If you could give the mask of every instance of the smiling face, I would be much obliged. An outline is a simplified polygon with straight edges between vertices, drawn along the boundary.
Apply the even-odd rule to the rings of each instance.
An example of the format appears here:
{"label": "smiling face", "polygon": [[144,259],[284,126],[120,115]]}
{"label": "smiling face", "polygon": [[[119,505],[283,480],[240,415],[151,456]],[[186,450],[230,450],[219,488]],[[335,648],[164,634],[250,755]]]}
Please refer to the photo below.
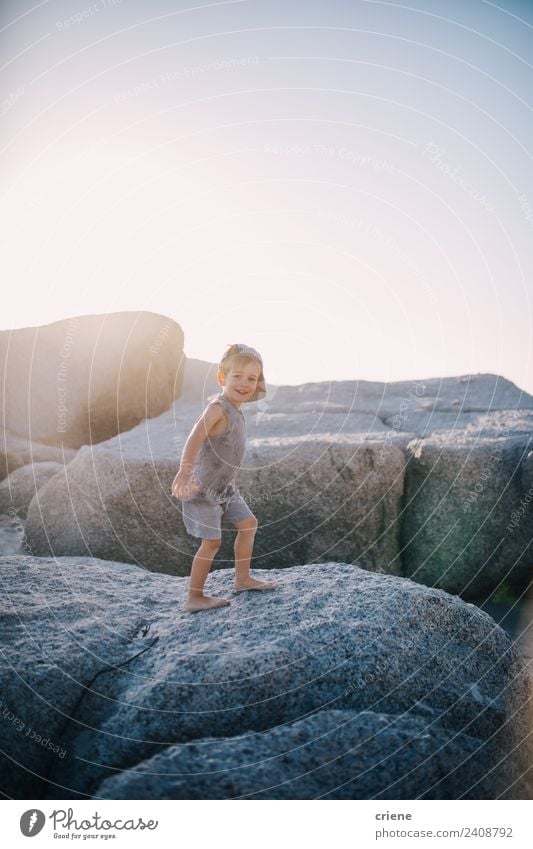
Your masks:
{"label": "smiling face", "polygon": [[218,383],[224,388],[224,393],[231,402],[237,405],[250,400],[257,390],[257,386],[261,371],[261,364],[254,358],[236,358],[226,374],[220,369],[217,376]]}

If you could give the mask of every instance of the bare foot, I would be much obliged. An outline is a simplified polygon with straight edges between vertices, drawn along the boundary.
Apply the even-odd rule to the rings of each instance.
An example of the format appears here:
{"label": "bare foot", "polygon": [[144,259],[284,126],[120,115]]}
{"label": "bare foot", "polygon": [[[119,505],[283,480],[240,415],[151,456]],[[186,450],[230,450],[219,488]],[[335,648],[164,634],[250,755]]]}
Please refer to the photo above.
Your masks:
{"label": "bare foot", "polygon": [[229,599],[207,596],[203,595],[201,596],[190,596],[186,602],[185,609],[188,612],[196,612],[209,609],[227,606],[231,603]]}
{"label": "bare foot", "polygon": [[235,583],[235,592],[240,592],[250,590],[272,590],[276,588],[276,583],[265,582],[249,577],[241,581]]}

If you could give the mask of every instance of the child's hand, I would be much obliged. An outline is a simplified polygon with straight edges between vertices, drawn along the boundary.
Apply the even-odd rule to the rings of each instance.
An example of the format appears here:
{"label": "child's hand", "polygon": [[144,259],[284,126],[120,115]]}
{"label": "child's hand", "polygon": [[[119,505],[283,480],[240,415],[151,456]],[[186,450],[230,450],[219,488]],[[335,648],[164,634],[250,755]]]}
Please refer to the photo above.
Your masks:
{"label": "child's hand", "polygon": [[180,500],[189,500],[200,488],[192,470],[188,471],[180,468],[173,481],[171,488],[171,492],[173,496]]}

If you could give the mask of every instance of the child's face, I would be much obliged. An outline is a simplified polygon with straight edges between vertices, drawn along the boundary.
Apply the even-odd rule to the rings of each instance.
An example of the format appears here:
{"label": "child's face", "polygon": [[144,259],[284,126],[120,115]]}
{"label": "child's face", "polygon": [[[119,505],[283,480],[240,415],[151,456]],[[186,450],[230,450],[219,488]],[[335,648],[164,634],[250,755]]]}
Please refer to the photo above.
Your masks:
{"label": "child's face", "polygon": [[241,403],[248,400],[256,392],[258,380],[260,375],[260,365],[255,359],[243,366],[237,367],[233,367],[226,376],[220,370],[218,374],[218,379],[219,385],[225,386],[225,392],[231,400],[237,403]]}

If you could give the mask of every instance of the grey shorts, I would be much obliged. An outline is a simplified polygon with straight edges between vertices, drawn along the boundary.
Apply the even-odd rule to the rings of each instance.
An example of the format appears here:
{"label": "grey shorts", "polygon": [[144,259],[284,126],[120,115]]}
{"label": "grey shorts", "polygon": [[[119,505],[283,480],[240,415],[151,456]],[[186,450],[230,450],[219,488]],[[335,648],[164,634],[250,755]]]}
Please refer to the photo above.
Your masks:
{"label": "grey shorts", "polygon": [[222,519],[232,523],[249,518],[254,515],[235,486],[229,485],[221,496],[217,497],[198,492],[191,500],[182,501],[182,516],[187,532],[193,536],[205,539],[221,539],[221,523]]}

